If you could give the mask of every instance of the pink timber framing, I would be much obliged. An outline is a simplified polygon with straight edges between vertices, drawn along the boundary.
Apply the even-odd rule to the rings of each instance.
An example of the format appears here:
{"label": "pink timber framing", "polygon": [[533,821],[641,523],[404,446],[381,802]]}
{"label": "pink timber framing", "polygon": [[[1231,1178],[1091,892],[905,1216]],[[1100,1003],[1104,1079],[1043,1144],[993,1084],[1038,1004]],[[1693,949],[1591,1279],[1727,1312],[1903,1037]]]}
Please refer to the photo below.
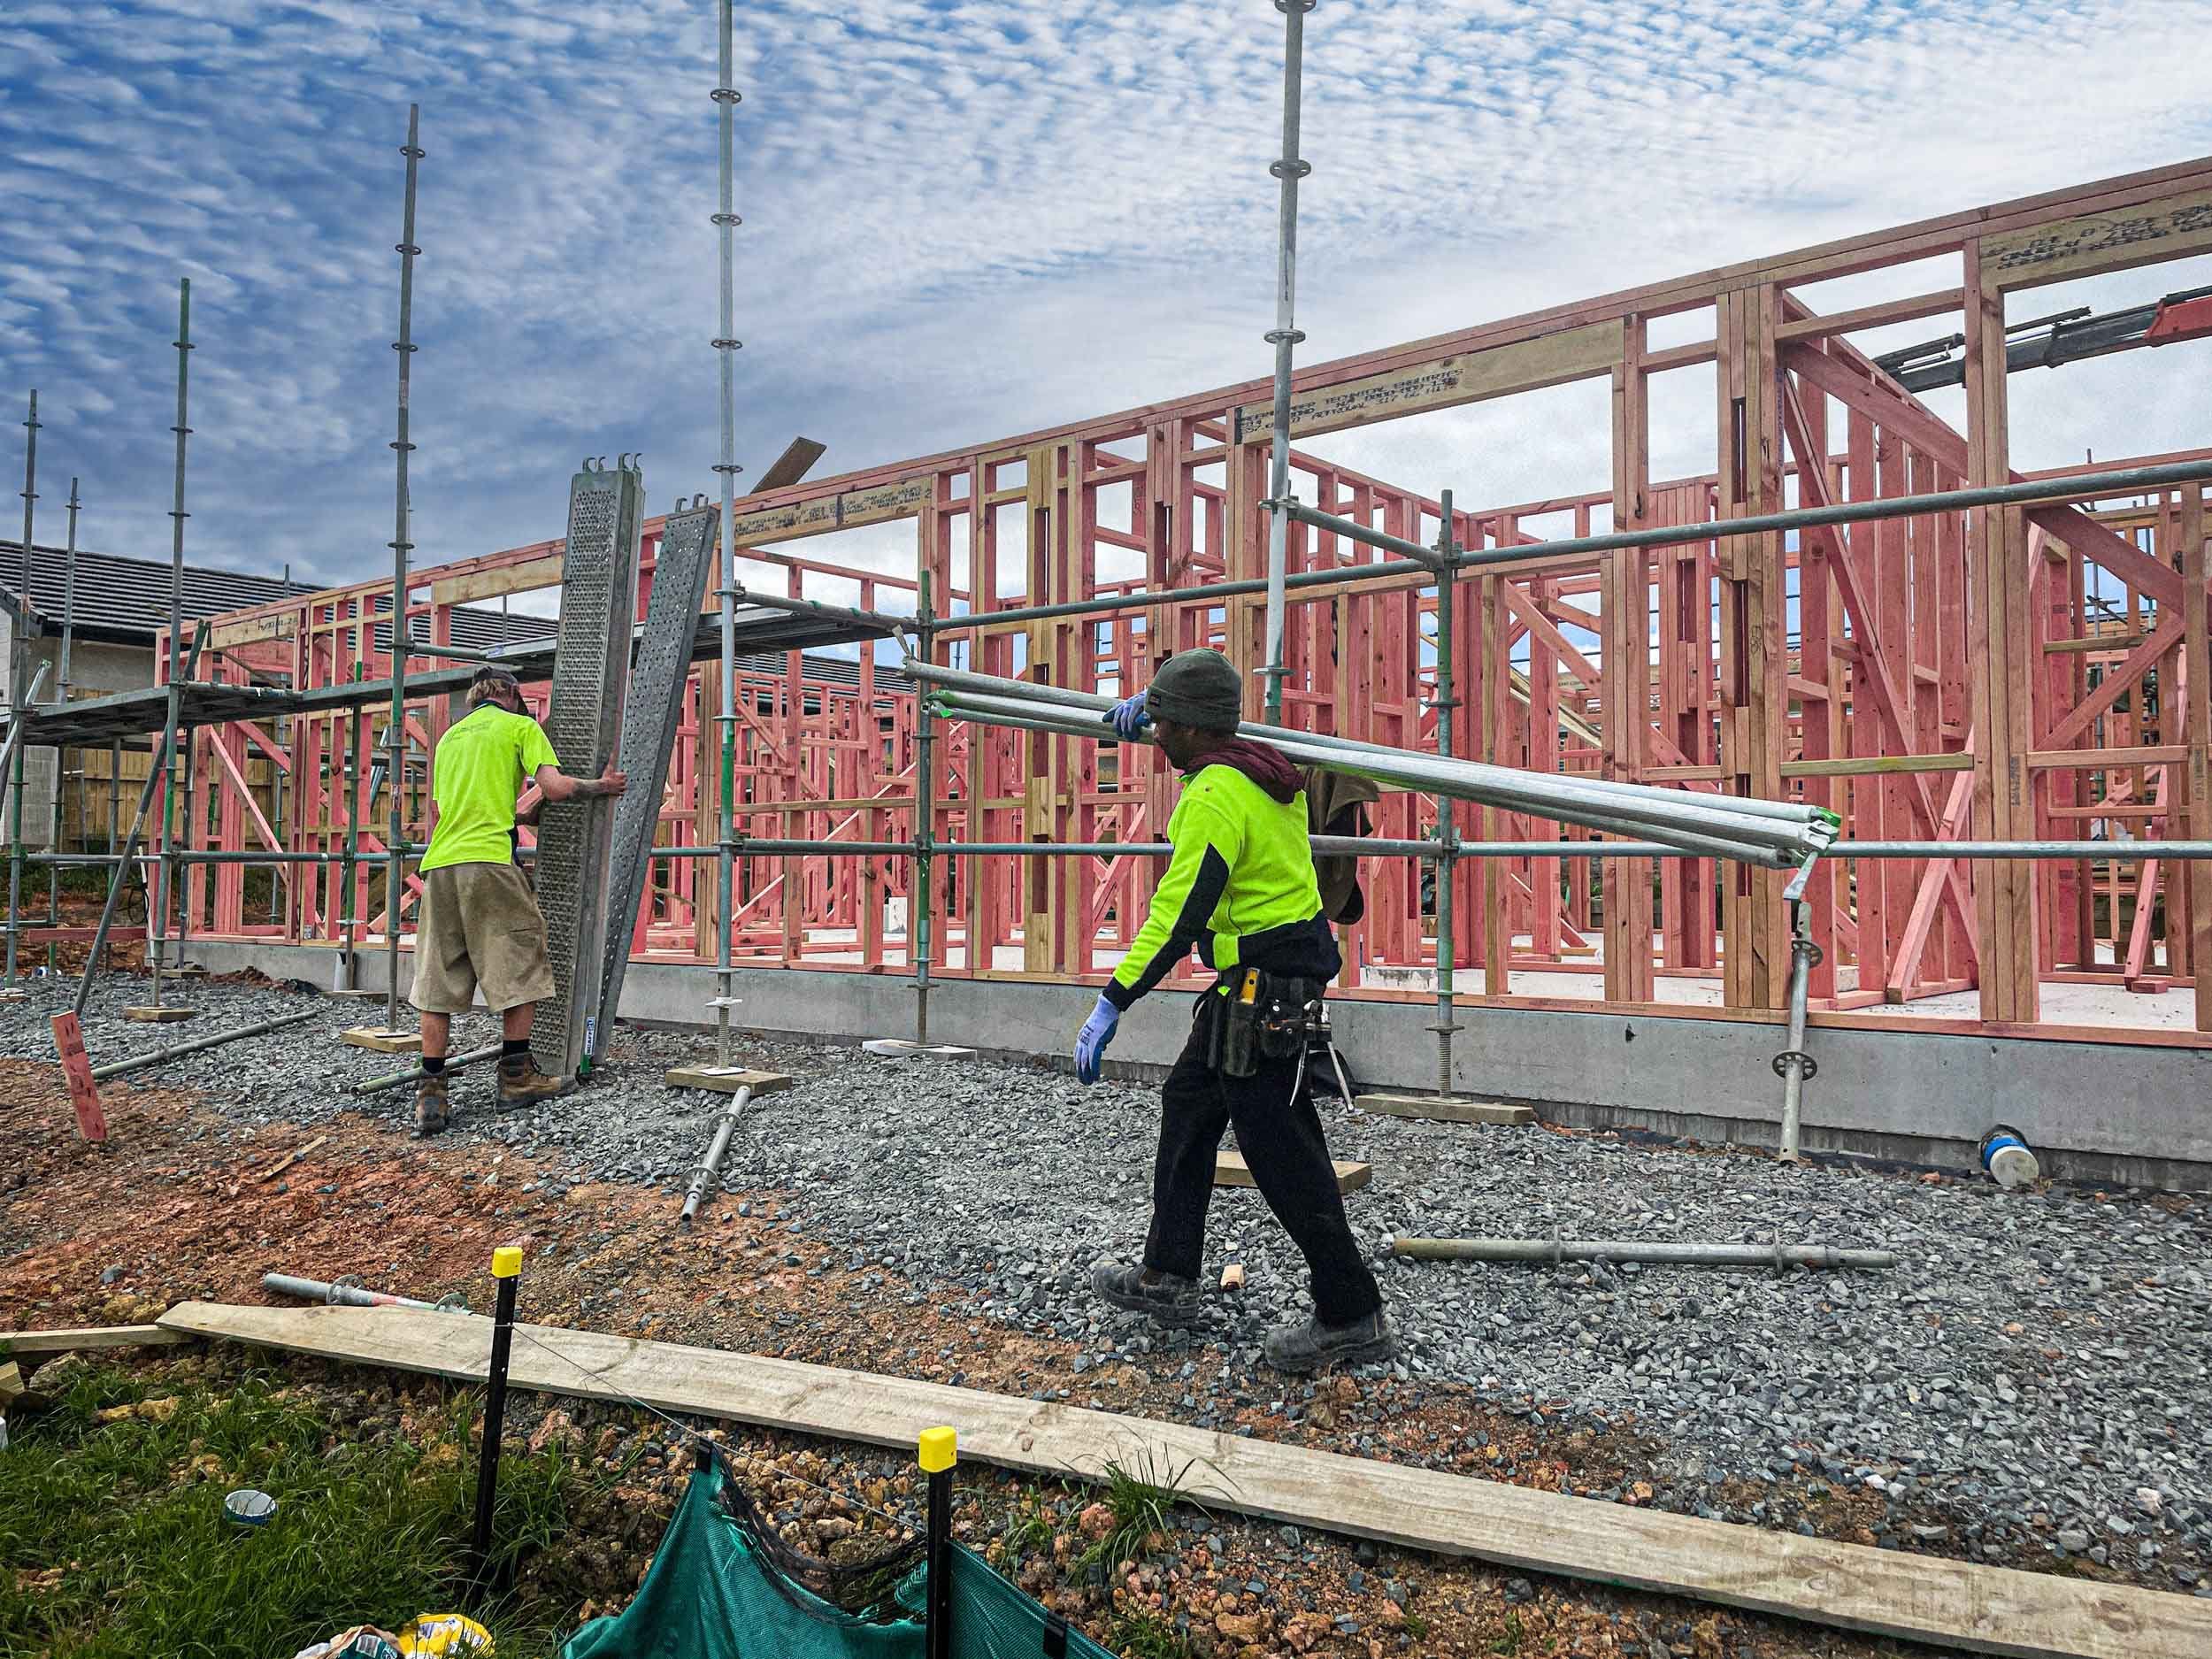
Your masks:
{"label": "pink timber framing", "polygon": [[[1526,559],[1455,584],[1462,751],[1511,765],[1827,804],[1859,839],[2077,839],[2099,823],[2131,834],[2212,836],[2204,506],[2198,490],[2077,509],[1981,509],[1805,533],[1728,535],[1729,519],[1787,507],[1919,493],[2010,478],[2002,326],[2009,291],[2212,250],[2212,157],[1956,214],[1313,365],[1296,377],[1293,434],[1305,445],[1339,430],[1583,380],[1610,388],[1612,476],[1583,495],[1455,509],[1461,546],[1498,549],[1618,526],[1711,524],[1709,539],[1658,550]],[[923,572],[938,595],[940,654],[983,672],[1105,690],[1141,683],[1164,653],[1209,642],[1256,664],[1263,602],[1243,596],[1034,620],[999,612],[1263,575],[1268,386],[1257,380],[1055,428],[763,493],[739,503],[741,580],[874,609],[908,611]],[[1904,1019],[1912,1027],[2200,1044],[2212,1030],[2212,872],[2199,864],[1832,861],[1811,884],[1816,1023],[1862,1024],[1867,1005],[1975,991],[1979,1019]],[[1578,860],[1581,830],[1470,808],[1463,836],[1561,841],[1559,856],[1465,861],[1456,869],[1455,963],[1483,975],[1467,1002],[1776,1020],[1790,960],[1780,875],[1710,862]],[[914,698],[865,653],[849,677],[792,655],[739,668],[735,780],[741,833],[872,842],[911,838],[918,795]],[[1085,980],[1107,973],[1141,917],[1155,872],[1149,859],[1013,856],[939,861],[933,975]],[[1161,837],[1174,787],[1148,752],[951,722],[941,727],[933,833],[941,841],[1145,841]],[[1425,749],[1435,743],[1435,588],[1403,576],[1293,590],[1285,718],[1297,726]],[[380,710],[200,728],[186,824],[192,846],[316,851],[382,846],[349,772],[380,741]],[[731,930],[740,965],[909,972],[910,857],[864,855],[743,860]],[[389,672],[368,632],[383,586],[368,582],[234,613],[213,626],[206,672],[318,687]],[[239,866],[196,871],[184,895],[194,934],[362,943],[384,926],[380,870],[290,873],[273,920],[248,920]],[[1366,860],[1367,918],[1347,933],[1346,995],[1425,1001],[1439,947],[1425,866]],[[1955,316],[1967,342],[1963,432],[1896,386],[1847,336],[1893,322]],[[557,585],[560,544],[548,541],[417,572],[407,610],[433,642],[449,642],[453,608]],[[1295,492],[1323,510],[1425,541],[1438,533],[1438,498],[1298,449]],[[1652,378],[1710,363],[1718,470],[1702,479],[1650,479]],[[712,666],[694,672],[662,813],[664,845],[713,840],[717,766]],[[713,960],[711,861],[657,860],[634,939],[641,958]],[[2195,990],[2194,1032],[2039,1024],[2041,987],[2074,980]],[[812,534],[905,520],[916,526],[914,575],[850,569],[796,550]],[[1907,265],[1918,293],[1824,317],[1796,292],[1831,279]],[[1292,571],[1356,570],[1376,556],[1336,536],[1294,526]],[[1393,794],[1375,815],[1381,835],[1432,835],[1433,803]],[[1649,349],[1651,322],[1709,314],[1711,339]],[[1705,1009],[1660,997],[1660,979],[1707,980],[1719,1001]],[[434,698],[410,707],[417,742],[433,745],[452,712]],[[422,779],[408,778],[403,810],[419,833]]]}

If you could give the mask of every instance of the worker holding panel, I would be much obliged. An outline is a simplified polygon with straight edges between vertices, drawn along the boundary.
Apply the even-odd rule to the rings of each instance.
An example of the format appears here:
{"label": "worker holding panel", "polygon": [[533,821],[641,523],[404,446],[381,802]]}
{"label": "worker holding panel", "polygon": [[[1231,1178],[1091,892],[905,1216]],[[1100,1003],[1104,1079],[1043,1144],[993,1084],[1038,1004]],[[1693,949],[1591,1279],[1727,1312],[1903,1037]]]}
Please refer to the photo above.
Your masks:
{"label": "worker holding panel", "polygon": [[1110,718],[1118,734],[1133,741],[1146,726],[1187,780],[1168,826],[1173,851],[1137,938],[1080,1032],[1074,1052],[1079,1079],[1094,1083],[1122,1012],[1160,982],[1196,946],[1219,979],[1197,1002],[1190,1039],[1164,1083],[1150,1231],[1141,1264],[1100,1266],[1092,1286],[1108,1303],[1171,1324],[1191,1324],[1199,1313],[1205,1220],[1222,1134],[1231,1125],[1259,1192],[1305,1256],[1311,1274],[1315,1317],[1267,1335],[1264,1356],[1275,1369],[1295,1373],[1386,1358],[1396,1346],[1377,1285],[1353,1238],[1303,1067],[1310,1020],[1341,962],[1317,889],[1305,802],[1297,769],[1277,751],[1238,738],[1243,690],[1237,669],[1220,652],[1202,649],[1167,658],[1146,691],[1118,704]]}
{"label": "worker holding panel", "polygon": [[566,1093],[573,1081],[540,1073],[530,1055],[529,1037],[534,1004],[555,992],[542,913],[514,860],[518,793],[532,781],[549,802],[622,795],[627,779],[611,766],[597,779],[577,779],[561,772],[551,743],[536,720],[523,711],[518,681],[511,670],[494,664],[480,669],[470,684],[470,713],[447,729],[433,754],[432,834],[418,870],[423,884],[411,1002],[421,1012],[422,1072],[417,1100],[417,1134],[437,1134],[451,1123],[446,1062],[451,1015],[468,1011],[479,989],[503,1025],[496,1099],[502,1110],[526,1107]]}

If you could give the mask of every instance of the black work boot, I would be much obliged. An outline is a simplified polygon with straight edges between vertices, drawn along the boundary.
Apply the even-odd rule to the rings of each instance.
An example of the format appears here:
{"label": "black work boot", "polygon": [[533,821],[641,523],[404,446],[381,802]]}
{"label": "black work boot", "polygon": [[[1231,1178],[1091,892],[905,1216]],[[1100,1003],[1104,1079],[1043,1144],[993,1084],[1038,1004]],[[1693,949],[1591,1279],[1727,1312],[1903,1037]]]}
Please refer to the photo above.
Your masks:
{"label": "black work boot", "polygon": [[435,1075],[425,1075],[419,1079],[416,1099],[416,1120],[414,1133],[419,1139],[445,1133],[451,1122],[448,1078],[442,1072]]}
{"label": "black work boot", "polygon": [[1097,1296],[1118,1309],[1145,1314],[1165,1325],[1186,1325],[1197,1321],[1202,1301],[1194,1281],[1179,1275],[1156,1272],[1139,1265],[1102,1265],[1094,1270],[1091,1283]]}
{"label": "black work boot", "polygon": [[574,1088],[573,1079],[555,1079],[538,1071],[532,1056],[528,1052],[500,1057],[497,1067],[497,1107],[503,1111],[526,1109],[565,1095]]}
{"label": "black work boot", "polygon": [[1383,1310],[1379,1309],[1346,1325],[1327,1325],[1315,1317],[1300,1325],[1280,1327],[1269,1333],[1263,1342],[1266,1364],[1281,1372],[1305,1376],[1337,1364],[1360,1364],[1389,1359],[1397,1352],[1397,1335]]}

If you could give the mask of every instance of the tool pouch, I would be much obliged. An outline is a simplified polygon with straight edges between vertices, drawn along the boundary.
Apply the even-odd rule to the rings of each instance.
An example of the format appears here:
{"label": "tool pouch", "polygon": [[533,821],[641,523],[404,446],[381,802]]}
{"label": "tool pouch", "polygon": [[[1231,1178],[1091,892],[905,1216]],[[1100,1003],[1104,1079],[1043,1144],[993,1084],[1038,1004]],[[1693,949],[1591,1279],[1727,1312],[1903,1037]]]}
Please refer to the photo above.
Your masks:
{"label": "tool pouch", "polygon": [[1257,969],[1245,968],[1233,971],[1226,979],[1225,990],[1210,996],[1211,1025],[1208,1050],[1210,1064],[1225,1077],[1241,1079],[1256,1074],[1263,1059],[1286,1060],[1302,1053],[1324,987],[1317,981],[1270,974]]}
{"label": "tool pouch", "polygon": [[1324,987],[1313,980],[1263,973],[1258,1002],[1263,1010],[1259,1026],[1259,1045],[1262,1055],[1272,1059],[1289,1059],[1304,1052],[1313,1029]]}
{"label": "tool pouch", "polygon": [[1260,1056],[1259,1037],[1261,976],[1256,970],[1247,968],[1232,971],[1218,988],[1203,999],[1211,1022],[1209,1033],[1208,1057],[1210,1067],[1226,1078],[1250,1078],[1257,1070]]}

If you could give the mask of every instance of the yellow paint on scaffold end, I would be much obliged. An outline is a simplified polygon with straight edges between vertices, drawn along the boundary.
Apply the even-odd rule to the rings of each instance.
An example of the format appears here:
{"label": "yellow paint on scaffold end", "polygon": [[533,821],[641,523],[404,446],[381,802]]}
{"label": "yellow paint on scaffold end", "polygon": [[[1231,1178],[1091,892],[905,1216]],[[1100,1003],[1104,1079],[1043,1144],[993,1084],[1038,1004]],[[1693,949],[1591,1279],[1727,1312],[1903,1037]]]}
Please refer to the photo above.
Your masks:
{"label": "yellow paint on scaffold end", "polygon": [[522,1265],[523,1255],[519,1247],[506,1246],[495,1248],[492,1259],[492,1272],[495,1278],[506,1279],[518,1276]]}
{"label": "yellow paint on scaffold end", "polygon": [[918,1460],[920,1468],[926,1473],[933,1474],[949,1470],[956,1463],[956,1433],[952,1427],[941,1426],[925,1430],[919,1434]]}

